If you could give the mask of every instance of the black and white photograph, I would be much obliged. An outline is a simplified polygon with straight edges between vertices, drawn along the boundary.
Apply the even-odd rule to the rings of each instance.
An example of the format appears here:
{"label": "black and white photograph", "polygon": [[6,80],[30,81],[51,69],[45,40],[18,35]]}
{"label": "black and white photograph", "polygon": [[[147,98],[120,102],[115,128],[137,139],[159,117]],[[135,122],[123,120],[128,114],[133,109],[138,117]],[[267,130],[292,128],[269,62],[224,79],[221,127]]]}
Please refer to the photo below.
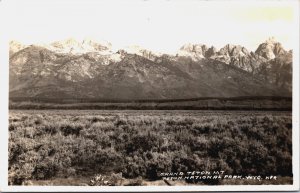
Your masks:
{"label": "black and white photograph", "polygon": [[71,191],[87,190],[100,191],[234,191],[278,190],[283,191],[299,190],[299,0],[211,0],[98,0],[23,0],[0,0],[0,6],[4,32],[1,41],[1,69],[2,100],[1,105],[1,191]]}

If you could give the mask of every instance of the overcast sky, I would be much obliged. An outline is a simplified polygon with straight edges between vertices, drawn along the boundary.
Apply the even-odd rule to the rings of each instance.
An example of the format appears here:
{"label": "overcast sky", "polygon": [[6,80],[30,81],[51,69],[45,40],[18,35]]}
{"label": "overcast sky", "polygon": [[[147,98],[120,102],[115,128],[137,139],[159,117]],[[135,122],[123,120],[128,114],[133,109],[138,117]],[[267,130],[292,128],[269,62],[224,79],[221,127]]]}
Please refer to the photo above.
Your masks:
{"label": "overcast sky", "polygon": [[110,41],[115,49],[130,45],[139,45],[146,48],[162,52],[172,53],[176,51],[185,43],[202,43],[209,46],[213,45],[219,48],[228,43],[242,45],[249,49],[254,51],[260,43],[273,36],[287,49],[291,49],[293,42],[293,32],[295,28],[295,16],[294,9],[297,1],[281,1],[245,0],[233,1],[169,0],[104,0],[100,1],[84,0],[51,0],[47,1],[35,0],[18,1],[14,0],[2,0],[5,7],[6,14],[10,16],[8,20],[9,38],[28,44],[43,43],[70,38],[80,39],[87,38]]}

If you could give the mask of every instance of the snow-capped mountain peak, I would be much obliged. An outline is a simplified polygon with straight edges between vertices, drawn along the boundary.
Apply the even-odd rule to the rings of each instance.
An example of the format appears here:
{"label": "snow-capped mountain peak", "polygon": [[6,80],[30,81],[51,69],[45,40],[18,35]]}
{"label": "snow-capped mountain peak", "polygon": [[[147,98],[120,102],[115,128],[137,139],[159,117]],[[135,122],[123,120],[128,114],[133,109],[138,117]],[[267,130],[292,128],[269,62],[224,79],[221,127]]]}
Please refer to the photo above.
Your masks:
{"label": "snow-capped mountain peak", "polygon": [[255,52],[257,54],[269,60],[272,59],[273,59],[279,55],[283,54],[287,53],[286,52],[282,46],[281,43],[277,42],[274,37],[271,37],[263,43],[259,45],[259,46]]}
{"label": "snow-capped mountain peak", "polygon": [[111,48],[111,44],[107,42],[103,42],[103,44],[101,44],[97,42],[90,39],[77,40],[73,38],[69,38],[69,39],[54,42],[49,45],[45,46],[49,49],[59,53],[64,53],[81,54],[91,52],[106,52],[110,50]]}

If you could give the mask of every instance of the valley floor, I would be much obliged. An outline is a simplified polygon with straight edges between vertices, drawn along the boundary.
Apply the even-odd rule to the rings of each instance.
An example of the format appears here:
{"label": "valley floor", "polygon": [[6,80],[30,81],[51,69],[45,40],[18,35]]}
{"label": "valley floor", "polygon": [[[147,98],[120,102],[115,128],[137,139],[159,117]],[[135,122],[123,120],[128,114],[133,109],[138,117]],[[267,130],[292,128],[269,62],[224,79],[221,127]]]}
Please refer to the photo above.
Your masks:
{"label": "valley floor", "polygon": [[[235,184],[292,184],[292,113],[288,111],[210,111],[188,110],[146,110],[142,111],[128,110],[9,110],[9,185],[91,185],[95,186],[106,185],[210,185]],[[183,180],[166,180],[165,173],[172,173],[173,177],[190,177]],[[208,174],[221,174],[218,179],[208,179]],[[241,175],[242,179],[229,179],[229,175]],[[196,173],[200,170],[207,174]]]}

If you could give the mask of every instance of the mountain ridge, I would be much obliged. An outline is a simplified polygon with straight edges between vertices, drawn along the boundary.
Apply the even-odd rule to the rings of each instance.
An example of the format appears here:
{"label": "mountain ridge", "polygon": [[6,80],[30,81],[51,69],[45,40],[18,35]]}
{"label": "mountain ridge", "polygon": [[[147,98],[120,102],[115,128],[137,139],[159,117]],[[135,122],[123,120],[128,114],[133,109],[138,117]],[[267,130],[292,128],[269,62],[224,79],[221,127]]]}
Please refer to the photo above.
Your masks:
{"label": "mountain ridge", "polygon": [[186,44],[181,47],[176,55],[158,53],[139,47],[121,49],[116,52],[112,51],[110,43],[102,45],[91,40],[87,40],[80,42],[70,39],[65,41],[66,45],[56,42],[53,47],[39,45],[21,46],[13,41],[10,45],[10,65],[9,69],[10,83],[9,88],[11,97],[53,97],[57,96],[66,97],[83,97],[133,99],[145,99],[149,98],[164,99],[207,97],[268,96],[291,96],[292,58],[292,52],[285,51],[279,43],[273,40],[260,44],[255,52],[248,51],[245,47],[238,45],[232,45],[228,44],[219,50],[202,44]]}

